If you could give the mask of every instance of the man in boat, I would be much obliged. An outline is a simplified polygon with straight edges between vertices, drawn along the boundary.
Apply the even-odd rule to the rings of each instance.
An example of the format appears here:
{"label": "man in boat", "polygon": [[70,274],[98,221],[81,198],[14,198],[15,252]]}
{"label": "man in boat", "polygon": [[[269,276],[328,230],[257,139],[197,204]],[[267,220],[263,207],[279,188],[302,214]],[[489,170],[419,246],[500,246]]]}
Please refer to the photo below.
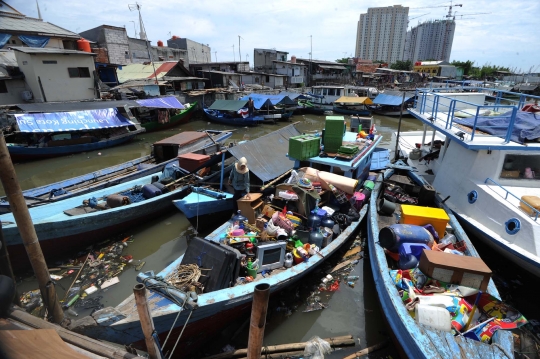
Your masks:
{"label": "man in boat", "polygon": [[254,108],[254,102],[251,97],[249,97],[248,104],[248,109],[249,117],[251,117],[253,116]]}
{"label": "man in boat", "polygon": [[228,183],[234,188],[233,203],[234,201],[235,211],[237,208],[237,200],[245,196],[249,199],[250,182],[249,171],[247,164],[247,160],[245,157],[241,157],[235,164],[232,170],[231,170]]}

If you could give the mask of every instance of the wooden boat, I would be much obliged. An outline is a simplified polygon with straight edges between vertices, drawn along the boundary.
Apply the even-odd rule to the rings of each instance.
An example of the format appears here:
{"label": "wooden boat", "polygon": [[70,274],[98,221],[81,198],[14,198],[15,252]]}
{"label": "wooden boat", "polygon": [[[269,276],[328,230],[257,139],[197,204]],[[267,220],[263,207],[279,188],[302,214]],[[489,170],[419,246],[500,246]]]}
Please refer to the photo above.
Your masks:
{"label": "wooden boat", "polygon": [[[222,143],[233,134],[229,131],[221,131],[207,130],[202,132],[190,131],[185,131],[173,136],[154,143],[153,148],[154,155],[144,156],[124,163],[80,176],[23,191],[23,195],[26,199],[27,205],[31,207],[65,199],[149,175],[161,172],[165,166],[178,163],[177,155],[191,152],[203,154],[218,152]],[[0,198],[0,214],[11,212],[6,196]]]}
{"label": "wooden boat", "polygon": [[309,100],[298,100],[298,108],[304,111],[305,112],[319,115],[323,115],[326,112],[332,112],[333,110],[333,106],[331,105],[316,104],[312,102]]}
{"label": "wooden boat", "polygon": [[196,110],[197,106],[197,102],[186,105],[186,108],[164,120],[164,122],[160,122],[156,116],[152,117],[150,121],[145,121],[144,119],[140,119],[142,127],[146,129],[147,132],[151,132],[156,131],[167,129],[178,125],[187,123],[191,118]]}
{"label": "wooden boat", "polygon": [[261,116],[248,116],[247,100],[217,100],[208,108],[204,108],[203,110],[206,116],[210,121],[229,125],[240,126],[254,126],[263,122],[264,118]]}
{"label": "wooden boat", "polygon": [[[409,115],[407,109],[413,105],[414,99],[414,94],[407,93],[403,101],[403,95],[399,93],[386,91],[385,93],[378,94],[373,101],[373,106],[369,106],[375,114],[383,115],[388,116],[392,116]],[[403,107],[403,113],[401,113],[401,108],[402,102],[404,102]]]}
{"label": "wooden boat", "polygon": [[367,106],[373,103],[369,97],[354,97],[342,96],[335,101],[333,105],[333,111],[337,113],[348,114],[362,116],[367,116],[371,115],[371,109]]}
{"label": "wooden boat", "polygon": [[[392,215],[379,215],[376,203],[384,191],[383,174],[380,173],[371,195],[368,222],[368,242],[371,265],[376,287],[382,309],[396,340],[396,345],[402,348],[406,357],[413,358],[505,358],[513,353],[513,341],[511,332],[500,330],[494,333],[491,345],[459,336],[454,336],[449,332],[436,330],[416,322],[406,308],[390,274],[390,269],[394,269],[395,262],[386,255],[384,249],[379,243],[379,233],[380,229],[397,222],[396,218],[401,208],[397,205],[397,213]],[[437,196],[434,205],[444,208],[450,218],[450,224],[457,239],[466,243],[467,255],[478,257],[477,252],[456,219]],[[384,179],[389,180],[393,174],[400,173],[406,177],[411,185],[421,186],[428,183],[409,170],[409,166],[403,166],[404,170],[389,169],[384,174]],[[487,291],[495,297],[499,297],[497,290],[491,279]],[[398,180],[403,182],[403,178]]]}
{"label": "wooden boat", "polygon": [[122,113],[116,107],[107,109],[49,113],[35,113],[15,114],[18,130],[6,136],[9,153],[13,161],[28,161],[102,149],[118,145],[130,141],[138,134],[145,131],[136,120],[126,112]]}
{"label": "wooden boat", "polygon": [[223,212],[227,212],[231,213],[234,209],[233,194],[225,192],[212,188],[190,186],[191,193],[181,199],[173,201],[173,204],[189,219],[196,217]]}
{"label": "wooden boat", "polygon": [[[193,352],[209,341],[229,323],[249,313],[252,304],[254,288],[261,283],[268,283],[272,295],[296,283],[319,267],[346,242],[356,236],[367,210],[367,205],[360,212],[360,219],[351,224],[338,236],[320,251],[320,255],[314,255],[306,262],[299,263],[290,268],[281,268],[273,270],[271,274],[264,277],[259,273],[253,282],[233,286],[197,295],[197,308],[193,310],[183,308],[157,292],[151,291],[148,300],[150,313],[162,344],[171,330],[165,350],[172,350],[170,345],[176,341],[181,332],[183,333],[178,345],[182,350],[176,353],[179,357],[193,357]],[[103,309],[74,323],[70,329],[97,339],[104,339],[121,344],[133,343],[137,347],[144,347],[144,338],[142,334],[133,294],[116,307]],[[211,242],[205,250],[209,253],[220,246],[216,245],[226,234],[230,223],[224,223],[203,240]],[[185,256],[182,255],[156,275],[165,277],[174,272]],[[143,276],[154,274],[146,272]],[[205,275],[213,275],[205,272]]]}

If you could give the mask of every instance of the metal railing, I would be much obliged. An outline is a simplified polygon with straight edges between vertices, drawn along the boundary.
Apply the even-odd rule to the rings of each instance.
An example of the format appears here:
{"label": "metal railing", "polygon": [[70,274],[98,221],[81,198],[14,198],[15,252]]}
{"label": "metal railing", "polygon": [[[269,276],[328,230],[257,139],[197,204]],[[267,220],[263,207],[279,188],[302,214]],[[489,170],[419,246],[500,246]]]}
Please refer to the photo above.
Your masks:
{"label": "metal railing", "polygon": [[534,220],[537,221],[538,218],[540,214],[540,211],[533,207],[531,205],[519,198],[494,180],[488,177],[485,181],[484,183],[487,184],[490,182],[497,186],[506,192],[505,199],[506,200],[508,200],[508,195],[512,196],[531,209],[535,216]]}

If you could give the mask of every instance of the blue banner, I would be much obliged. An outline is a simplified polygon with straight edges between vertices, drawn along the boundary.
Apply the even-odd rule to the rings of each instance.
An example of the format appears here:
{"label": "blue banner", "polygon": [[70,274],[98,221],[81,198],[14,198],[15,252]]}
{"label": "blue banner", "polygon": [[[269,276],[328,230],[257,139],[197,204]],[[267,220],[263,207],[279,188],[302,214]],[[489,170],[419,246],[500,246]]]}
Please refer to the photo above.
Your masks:
{"label": "blue banner", "polygon": [[118,112],[116,108],[66,112],[46,113],[15,114],[18,127],[21,132],[52,132],[75,131],[82,131],[115,127],[125,127],[133,124],[130,120]]}
{"label": "blue banner", "polygon": [[11,37],[13,35],[9,34],[0,33],[0,50],[6,44]]}
{"label": "blue banner", "polygon": [[48,43],[50,39],[50,37],[37,36],[23,35],[18,35],[19,39],[23,42],[30,47],[41,48],[45,47]]}
{"label": "blue banner", "polygon": [[175,109],[184,109],[185,107],[180,103],[176,97],[171,96],[167,97],[155,98],[140,100],[135,100],[138,104],[144,107],[162,108]]}

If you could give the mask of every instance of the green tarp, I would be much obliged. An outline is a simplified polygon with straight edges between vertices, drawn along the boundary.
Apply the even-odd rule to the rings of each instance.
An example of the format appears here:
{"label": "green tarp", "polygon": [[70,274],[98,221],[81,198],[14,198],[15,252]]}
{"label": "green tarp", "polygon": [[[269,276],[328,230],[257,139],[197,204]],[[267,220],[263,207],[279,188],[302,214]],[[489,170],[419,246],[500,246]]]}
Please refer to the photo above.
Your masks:
{"label": "green tarp", "polygon": [[245,100],[216,100],[210,107],[209,109],[213,110],[228,111],[237,111],[242,108],[247,106],[247,101]]}

